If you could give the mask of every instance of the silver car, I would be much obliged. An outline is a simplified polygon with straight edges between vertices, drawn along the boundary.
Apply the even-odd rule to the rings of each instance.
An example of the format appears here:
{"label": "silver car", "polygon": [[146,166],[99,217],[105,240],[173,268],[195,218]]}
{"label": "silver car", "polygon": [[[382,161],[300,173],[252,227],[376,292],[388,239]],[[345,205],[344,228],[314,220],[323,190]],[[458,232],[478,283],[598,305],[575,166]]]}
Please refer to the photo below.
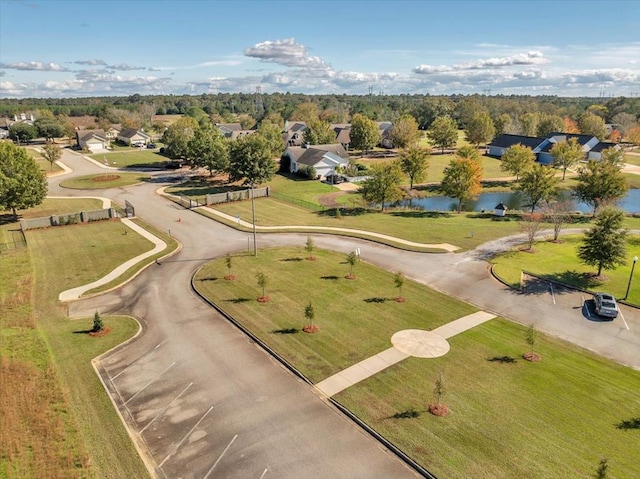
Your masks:
{"label": "silver car", "polygon": [[595,293],[594,296],[595,309],[596,313],[600,316],[606,317],[614,319],[618,316],[618,307],[615,299],[611,294],[605,293]]}

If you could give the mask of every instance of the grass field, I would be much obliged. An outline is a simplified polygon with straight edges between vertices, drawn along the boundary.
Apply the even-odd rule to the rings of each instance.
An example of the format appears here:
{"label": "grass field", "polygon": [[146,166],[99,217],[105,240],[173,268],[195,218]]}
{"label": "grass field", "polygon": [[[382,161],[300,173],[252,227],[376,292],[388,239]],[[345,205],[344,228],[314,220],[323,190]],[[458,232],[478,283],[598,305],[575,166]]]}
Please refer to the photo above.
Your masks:
{"label": "grass field", "polygon": [[117,151],[101,154],[87,155],[91,158],[101,163],[107,162],[110,166],[120,168],[148,166],[163,166],[169,159],[165,156],[161,155],[156,151],[137,148],[128,148],[122,147]]}
{"label": "grass field", "polygon": [[102,174],[97,174],[72,178],[67,180],[60,181],[60,186],[71,189],[105,189],[128,186],[142,182],[147,180],[150,176],[138,173],[124,173],[116,171]]}
{"label": "grass field", "polygon": [[[535,253],[523,251],[514,251],[499,255],[493,259],[495,273],[515,287],[520,287],[520,271],[525,270],[558,281],[593,291],[608,291],[618,298],[624,297],[631,271],[632,257],[640,255],[640,235],[628,236],[627,249],[628,264],[613,270],[604,270],[603,274],[608,277],[609,281],[599,281],[589,277],[587,273],[597,273],[597,268],[582,264],[577,257],[577,250],[582,241],[582,237],[562,237],[562,243],[538,242],[534,244]],[[630,290],[628,301],[640,306],[640,270],[634,272],[638,275]]]}
{"label": "grass field", "polygon": [[[520,359],[529,348],[524,339],[525,327],[500,319],[496,319],[450,339],[451,351],[437,360],[410,358],[337,395],[336,399],[439,477],[457,478],[570,477],[590,477],[602,457],[608,457],[612,477],[636,477],[640,472],[636,451],[635,431],[623,429],[638,416],[640,373],[563,342],[540,334],[535,351],[544,358],[537,364]],[[355,266],[356,281],[344,279],[350,270],[343,256],[325,251],[314,251],[317,261],[306,261],[307,252],[301,248],[261,250],[259,257],[239,256],[232,259],[233,282],[222,279],[228,273],[223,259],[212,262],[197,274],[197,287],[315,382],[389,347],[392,333],[407,328],[431,329],[475,310],[470,306],[407,280],[402,291],[408,302],[396,303],[393,275],[361,262]],[[453,412],[445,418],[436,418],[425,411],[432,398],[433,383],[442,371],[446,393],[443,400]],[[320,332],[310,335],[299,331],[305,321],[304,308],[311,300]],[[254,276],[259,270],[267,274],[269,303],[256,302],[261,293]]]}
{"label": "grass field", "polygon": [[[135,334],[139,326],[131,318],[103,317],[104,322],[113,332],[103,337],[91,337],[83,333],[91,328],[92,319],[69,321],[57,301],[57,296],[62,290],[95,280],[119,264],[151,247],[149,242],[136,234],[123,235],[120,222],[109,221],[38,230],[27,232],[28,248],[0,255],[0,352],[3,382],[0,404],[5,415],[0,423],[0,449],[8,452],[0,457],[0,477],[39,478],[98,478],[149,477],[146,470],[90,363],[91,359]],[[71,203],[92,200],[67,200]],[[35,216],[40,213],[26,212]]]}

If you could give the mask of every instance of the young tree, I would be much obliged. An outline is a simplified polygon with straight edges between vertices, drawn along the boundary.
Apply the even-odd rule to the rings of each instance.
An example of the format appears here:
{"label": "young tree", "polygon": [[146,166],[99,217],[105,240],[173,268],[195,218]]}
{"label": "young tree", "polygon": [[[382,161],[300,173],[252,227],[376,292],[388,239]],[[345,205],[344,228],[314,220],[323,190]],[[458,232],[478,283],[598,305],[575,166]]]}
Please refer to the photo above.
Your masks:
{"label": "young tree", "polygon": [[229,148],[229,167],[228,171],[230,181],[233,182],[242,180],[244,185],[248,185],[251,189],[252,215],[254,247],[254,255],[257,256],[257,243],[255,217],[255,201],[253,193],[254,187],[270,180],[274,175],[277,167],[271,156],[268,143],[262,136],[255,134],[242,137],[232,142]]}
{"label": "young tree", "polygon": [[303,135],[305,143],[313,145],[332,144],[336,142],[336,133],[330,126],[329,122],[318,120],[308,123]]}
{"label": "young tree", "polygon": [[607,161],[603,161],[589,160],[587,165],[581,168],[577,177],[578,183],[575,189],[575,193],[578,199],[592,206],[595,214],[601,205],[611,204],[625,195],[629,186],[621,172],[620,166]]}
{"label": "young tree", "polygon": [[537,206],[542,200],[549,201],[557,196],[558,180],[553,169],[545,167],[539,164],[534,164],[533,168],[523,174],[518,186],[514,189],[523,193],[528,199],[528,204],[531,208],[532,214]]}
{"label": "young tree", "polygon": [[621,149],[616,149],[614,146],[609,148],[605,149],[601,152],[601,161],[608,163],[617,167],[622,168],[624,165],[625,160],[624,155],[624,151]]}
{"label": "young tree", "polygon": [[62,155],[62,151],[60,147],[53,143],[48,143],[43,146],[42,154],[44,158],[49,162],[51,166],[51,170],[53,171],[53,164],[60,159]]}
{"label": "young tree", "polygon": [[465,129],[467,141],[477,146],[478,146],[482,143],[488,143],[494,138],[496,131],[494,124],[488,113],[484,112],[476,112],[470,118]]}
{"label": "young tree", "polygon": [[595,475],[595,479],[606,479],[609,477],[608,474],[608,459],[606,458],[602,458],[599,463],[599,465]]}
{"label": "young tree", "polygon": [[414,183],[421,182],[426,178],[426,174],[429,164],[429,159],[430,153],[428,149],[415,146],[411,146],[411,147],[401,150],[399,154],[399,162],[402,172],[408,176],[410,181],[410,188],[412,191]]}
{"label": "young tree", "polygon": [[519,178],[519,176],[531,169],[535,163],[535,155],[530,147],[528,147],[521,144],[516,144],[516,145],[509,147],[502,156],[500,166],[502,171],[508,171],[516,177],[516,182]]}
{"label": "young tree", "polygon": [[402,300],[403,299],[402,294],[402,288],[404,284],[405,280],[405,275],[401,272],[396,272],[394,275],[394,284],[397,289],[398,287],[398,300]]}
{"label": "young tree", "polygon": [[625,258],[626,254],[626,246],[625,239],[628,231],[623,228],[624,214],[620,209],[609,207],[601,210],[596,217],[595,223],[593,227],[585,232],[583,243],[579,248],[578,253],[579,258],[584,264],[598,267],[597,276],[600,276],[603,269],[615,269],[618,265],[622,265],[626,264]]}
{"label": "young tree", "polygon": [[13,123],[9,128],[9,138],[15,141],[19,144],[31,141],[37,137],[37,129],[33,125],[26,123]]}
{"label": "young tree", "polygon": [[521,127],[521,131],[523,135],[528,136],[535,136],[537,132],[539,119],[539,114],[536,112],[527,112],[520,116],[519,119]]}
{"label": "young tree", "polygon": [[562,181],[565,181],[566,170],[583,159],[585,155],[580,144],[578,142],[576,137],[570,139],[567,141],[562,141],[555,144],[551,149],[551,153],[554,158],[554,166],[562,168],[563,172]]}
{"label": "young tree", "polygon": [[550,201],[545,204],[543,211],[546,221],[552,224],[554,234],[553,241],[558,241],[562,229],[568,221],[570,217],[569,213],[573,208],[573,203],[569,200],[564,200],[560,201]]}
{"label": "young tree", "polygon": [[433,121],[427,132],[427,136],[431,142],[435,147],[440,148],[442,153],[444,154],[445,148],[452,148],[456,146],[458,138],[457,124],[453,119],[448,116],[442,116]]}
{"label": "young tree", "polygon": [[233,259],[232,255],[228,253],[225,257],[225,264],[227,268],[228,271],[228,275],[224,277],[226,278],[224,279],[231,280],[235,279],[235,277],[232,273],[232,267]]}
{"label": "young tree", "polygon": [[266,275],[261,271],[260,271],[256,274],[256,277],[257,285],[261,288],[262,292],[262,296],[257,300],[266,300],[266,285],[268,284],[268,280]]}
{"label": "young tree", "polygon": [[480,153],[477,148],[468,145],[462,147],[457,150],[456,155],[461,158],[465,158],[476,161],[479,164],[481,164],[482,160]]}
{"label": "young tree", "polygon": [[389,162],[389,163],[374,165],[372,168],[370,178],[364,181],[360,187],[360,191],[363,197],[367,202],[374,203],[379,203],[382,211],[384,211],[385,203],[396,201],[402,198],[402,192],[399,186],[402,180],[402,172],[397,162]]}
{"label": "young tree", "polygon": [[444,170],[444,176],[440,188],[443,195],[458,199],[458,205],[457,212],[461,212],[463,201],[469,199],[476,197],[481,191],[482,168],[478,163],[467,158],[463,158],[455,157]]}
{"label": "young tree", "polygon": [[433,392],[435,401],[436,404],[440,404],[443,396],[444,396],[445,392],[444,384],[442,374],[440,371],[438,378],[435,382],[434,388]]}
{"label": "young tree", "polygon": [[578,120],[578,126],[580,130],[583,135],[589,135],[596,136],[599,140],[603,141],[606,137],[606,130],[605,123],[602,117],[592,113],[587,112],[581,115]]}
{"label": "young tree", "polygon": [[304,332],[313,333],[319,330],[318,326],[314,323],[315,315],[315,310],[312,303],[310,302],[305,306],[304,313],[305,317],[307,321],[307,325],[304,326],[303,329]]}
{"label": "young tree", "polygon": [[353,275],[353,269],[354,267],[357,263],[359,258],[355,251],[351,251],[346,257],[346,261],[348,265],[349,264],[350,268],[350,272],[348,276],[346,277],[349,279],[355,279],[355,275]]}
{"label": "young tree", "polygon": [[523,215],[518,225],[520,231],[524,233],[527,238],[528,250],[531,250],[537,233],[542,229],[543,221],[544,218],[542,214],[538,213],[529,213]]}
{"label": "young tree", "polygon": [[391,130],[390,137],[394,148],[404,148],[416,146],[420,136],[420,133],[418,129],[418,124],[412,115],[403,115],[395,122]]}
{"label": "young tree", "polygon": [[315,245],[312,237],[308,235],[305,246],[305,250],[307,251],[308,255],[307,259],[312,260],[316,258],[313,255],[313,253]]}
{"label": "young tree", "polygon": [[537,341],[537,337],[538,333],[535,326],[532,322],[527,329],[525,333],[525,339],[526,343],[529,347],[530,351],[529,350],[529,355],[534,356],[534,348]]}
{"label": "young tree", "polygon": [[210,176],[214,176],[214,173],[218,173],[226,171],[229,165],[228,150],[228,143],[217,128],[210,125],[206,125],[196,129],[192,137],[187,144],[187,154],[191,162],[193,167],[205,167],[209,172]]}
{"label": "young tree", "polygon": [[99,332],[103,330],[104,328],[103,322],[100,316],[98,311],[96,311],[94,315],[93,322],[92,332]]}
{"label": "young tree", "polygon": [[351,145],[353,148],[362,150],[362,156],[380,142],[381,137],[378,125],[373,121],[361,114],[355,114],[352,120],[350,133]]}
{"label": "young tree", "polygon": [[0,210],[12,209],[13,214],[17,219],[17,210],[28,208],[41,204],[45,199],[48,187],[46,179],[34,159],[29,156],[24,148],[17,146],[10,142],[0,142]]}

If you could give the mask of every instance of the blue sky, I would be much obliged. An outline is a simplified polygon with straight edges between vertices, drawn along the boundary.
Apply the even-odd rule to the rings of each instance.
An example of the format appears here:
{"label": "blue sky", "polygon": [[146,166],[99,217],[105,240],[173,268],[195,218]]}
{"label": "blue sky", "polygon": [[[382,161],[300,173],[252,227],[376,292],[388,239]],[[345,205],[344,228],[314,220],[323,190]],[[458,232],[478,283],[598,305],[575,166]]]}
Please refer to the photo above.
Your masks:
{"label": "blue sky", "polygon": [[0,97],[61,97],[145,94],[191,94],[229,92],[254,92],[259,85],[263,92],[366,94],[371,86],[375,93],[404,94],[469,94],[473,93],[578,96],[640,96],[640,1],[559,0],[441,1],[306,1],[136,1],[114,0],[108,1],[0,0]]}

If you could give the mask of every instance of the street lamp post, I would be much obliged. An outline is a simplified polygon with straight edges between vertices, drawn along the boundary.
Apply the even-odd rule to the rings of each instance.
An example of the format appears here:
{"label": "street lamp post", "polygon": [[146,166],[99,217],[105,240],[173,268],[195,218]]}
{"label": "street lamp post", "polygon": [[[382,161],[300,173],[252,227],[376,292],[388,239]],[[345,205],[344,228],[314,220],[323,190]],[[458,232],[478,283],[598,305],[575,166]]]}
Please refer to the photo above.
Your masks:
{"label": "street lamp post", "polygon": [[625,295],[623,299],[626,300],[628,296],[630,289],[632,279],[636,263],[638,260],[638,256],[634,256],[631,270]]}

